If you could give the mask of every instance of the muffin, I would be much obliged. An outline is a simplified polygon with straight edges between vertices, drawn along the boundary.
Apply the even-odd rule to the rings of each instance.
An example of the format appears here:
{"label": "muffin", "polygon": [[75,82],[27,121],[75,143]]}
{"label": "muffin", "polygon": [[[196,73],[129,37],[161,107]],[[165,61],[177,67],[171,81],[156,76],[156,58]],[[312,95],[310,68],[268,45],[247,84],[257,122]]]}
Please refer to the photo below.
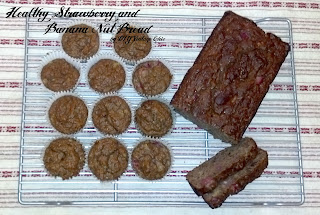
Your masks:
{"label": "muffin", "polygon": [[71,95],[67,95],[59,98],[52,103],[48,112],[48,116],[51,124],[56,130],[64,134],[72,134],[77,132],[84,127],[86,123],[88,115],[88,110],[84,102],[79,98]]}
{"label": "muffin", "polygon": [[[144,58],[150,53],[151,49],[151,39],[148,35],[147,33],[142,33],[134,32],[130,33],[130,31],[125,28],[122,29],[122,30],[115,35],[114,45],[114,49],[117,54],[121,57],[127,60],[131,61],[135,61],[140,60]],[[129,28],[134,28],[133,26],[129,26]],[[133,38],[137,38],[138,39],[133,39]]]}
{"label": "muffin", "polygon": [[118,62],[114,60],[108,59],[101,59],[95,64],[90,68],[88,75],[88,81],[91,88],[98,92],[103,93],[113,92],[119,90],[124,84],[126,75],[123,66]]}
{"label": "muffin", "polygon": [[98,179],[102,181],[109,180],[115,180],[119,178],[125,171],[128,165],[128,153],[126,148],[117,140],[113,138],[106,138],[97,140],[91,148],[88,157],[88,163],[89,167],[92,172]]}
{"label": "muffin", "polygon": [[135,114],[135,122],[140,132],[146,136],[157,137],[161,137],[168,133],[170,130],[173,124],[173,119],[171,111],[168,106],[164,103],[157,100],[145,100],[136,111]]}
{"label": "muffin", "polygon": [[50,174],[54,176],[58,176],[65,180],[78,175],[80,171],[83,167],[85,162],[85,154],[84,150],[82,146],[79,142],[72,138],[60,138],[52,141],[46,149],[43,158],[43,160],[45,167]]}
{"label": "muffin", "polygon": [[45,87],[52,91],[57,92],[64,91],[68,91],[74,88],[78,81],[80,74],[80,73],[72,64],[68,63],[65,59],[59,58],[51,61],[42,68],[40,76],[41,76],[41,80]]}
{"label": "muffin", "polygon": [[127,129],[131,122],[131,111],[128,105],[125,100],[118,96],[109,96],[102,99],[96,103],[93,109],[92,116],[93,123],[96,128],[101,132],[105,134],[113,135],[117,135],[123,133]]}
{"label": "muffin", "polygon": [[152,140],[147,140],[138,144],[134,149],[132,153],[132,159],[131,157],[132,166],[134,170],[141,178],[149,180],[155,180],[163,178],[167,173],[171,165],[171,155],[169,149],[165,145],[158,141]]}
{"label": "muffin", "polygon": [[[85,24],[79,24],[68,27],[76,30],[72,33],[67,32],[63,34],[61,42],[63,50],[70,56],[79,59],[84,59],[88,58],[92,56],[98,52],[99,48],[100,41],[98,32],[90,26]],[[87,29],[85,34],[84,31],[85,29]]]}
{"label": "muffin", "polygon": [[161,61],[157,60],[149,60],[138,65],[135,70],[133,74],[133,85],[137,92],[143,95],[152,96],[154,96],[162,93],[166,91],[170,84],[172,79],[172,75],[169,70]]}

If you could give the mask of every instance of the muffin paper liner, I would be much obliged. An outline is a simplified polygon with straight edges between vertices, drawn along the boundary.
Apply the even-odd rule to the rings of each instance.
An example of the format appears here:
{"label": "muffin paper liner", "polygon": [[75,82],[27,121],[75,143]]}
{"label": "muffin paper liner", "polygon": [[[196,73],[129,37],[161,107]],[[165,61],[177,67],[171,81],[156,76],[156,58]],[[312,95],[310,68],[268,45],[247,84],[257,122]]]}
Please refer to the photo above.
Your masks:
{"label": "muffin paper liner", "polygon": [[[44,88],[52,93],[67,92],[73,92],[77,87],[82,77],[81,64],[75,60],[65,53],[61,51],[56,51],[49,53],[45,56],[43,58],[38,69],[37,75],[39,80],[41,84]],[[66,61],[77,69],[79,73],[79,77],[74,87],[68,90],[60,91],[53,91],[45,86],[41,78],[42,68],[55,59],[62,59],[66,60]]]}
{"label": "muffin paper liner", "polygon": [[[84,72],[85,80],[88,85],[90,89],[102,96],[107,95],[111,93],[115,93],[119,91],[127,84],[128,70],[127,66],[126,65],[122,60],[122,59],[114,54],[110,53],[102,52],[104,53],[100,53],[89,59],[85,66]],[[122,66],[125,72],[125,81],[121,88],[116,91],[112,91],[105,93],[97,91],[91,87],[89,83],[89,79],[88,75],[91,68],[93,66],[101,60],[103,60],[104,59],[108,59],[116,61]]]}
{"label": "muffin paper liner", "polygon": [[[145,181],[156,182],[162,181],[166,179],[167,178],[169,173],[171,172],[172,166],[174,162],[174,158],[172,149],[167,141],[162,140],[154,138],[147,137],[147,138],[144,137],[139,139],[133,144],[133,148],[131,152],[130,150],[130,166],[131,168],[137,176],[141,179]],[[145,141],[154,141],[159,142],[165,146],[169,150],[171,161],[170,165],[166,173],[162,178],[158,179],[151,180],[143,178],[139,175],[133,167],[132,162],[132,156],[134,149],[141,143]]]}
{"label": "muffin paper liner", "polygon": [[[87,159],[87,153],[83,145],[78,138],[69,136],[67,135],[61,135],[54,137],[49,139],[49,140],[45,142],[43,149],[42,149],[40,157],[41,161],[43,164],[44,169],[46,172],[50,177],[59,178],[61,180],[70,180],[74,178],[74,177],[78,177],[79,173],[82,171],[85,166]],[[74,176],[71,177],[67,179],[63,179],[59,176],[53,176],[46,168],[44,162],[44,158],[45,152],[49,145],[54,141],[61,138],[68,138],[76,140],[81,146],[84,152],[84,161],[83,165],[78,174],[78,175]]]}
{"label": "muffin paper liner", "polygon": [[65,28],[71,27],[75,25],[84,24],[89,26],[95,29],[98,34],[99,38],[99,46],[97,51],[94,55],[83,58],[76,58],[68,55],[64,50],[62,44],[62,38],[64,34],[65,33],[60,33],[59,36],[58,40],[60,43],[61,44],[60,49],[63,52],[71,58],[77,61],[85,62],[89,59],[93,57],[99,53],[101,52],[102,42],[101,37],[102,39],[101,32],[100,34],[98,30],[97,32],[97,27],[92,23],[87,20],[81,20],[75,19],[65,24],[63,27],[67,27]]}
{"label": "muffin paper liner", "polygon": [[[138,61],[134,68],[133,69],[130,81],[130,83],[135,91],[136,92],[140,95],[144,97],[150,98],[151,99],[159,97],[159,96],[164,94],[168,92],[171,88],[173,83],[174,83],[174,71],[172,67],[168,61],[160,57],[154,56],[150,56],[148,57]],[[166,90],[163,92],[156,95],[150,95],[141,93],[136,90],[134,86],[133,80],[133,76],[135,72],[135,71],[140,64],[148,62],[149,61],[159,61],[165,65],[167,67],[169,71],[172,76],[171,80]]]}
{"label": "muffin paper liner", "polygon": [[[90,117],[90,111],[87,104],[79,95],[75,93],[65,92],[58,92],[60,93],[55,93],[51,99],[49,101],[47,105],[46,115],[46,119],[48,123],[52,126],[53,129],[61,134],[66,135],[64,136],[74,137],[72,136],[78,133],[83,132],[83,129],[88,126],[88,122]],[[88,113],[85,125],[82,128],[75,132],[71,134],[66,134],[59,131],[53,126],[50,120],[49,115],[49,111],[51,106],[55,101],[64,96],[73,96],[78,98],[82,101],[83,101],[87,109]]]}
{"label": "muffin paper liner", "polygon": [[[176,116],[174,111],[173,108],[168,101],[161,97],[153,97],[149,99],[143,98],[137,106],[135,110],[134,111],[134,120],[135,126],[136,128],[143,137],[157,139],[163,138],[169,136],[172,132],[176,122]],[[142,103],[143,103],[150,100],[155,100],[165,104],[169,109],[171,113],[172,120],[172,124],[170,129],[164,135],[160,137],[157,137],[149,135],[144,134],[140,128],[137,122],[136,121],[136,117],[135,117],[137,109],[141,107]]]}
{"label": "muffin paper liner", "polygon": [[[115,54],[120,57],[123,61],[124,62],[132,66],[137,64],[137,62],[146,58],[153,52],[153,46],[154,46],[152,38],[148,33],[144,33],[150,38],[151,46],[149,53],[143,58],[142,59],[134,60],[130,60],[122,57],[117,53],[115,49],[114,42],[112,42],[112,49]],[[142,27],[144,27],[132,22],[128,23],[129,22],[126,22],[122,23],[118,23],[120,24],[116,29],[116,31],[112,34],[112,38],[116,38],[116,35],[119,29],[119,26],[123,24],[127,23],[131,26],[137,28]]]}
{"label": "muffin paper liner", "polygon": [[[129,151],[127,147],[122,141],[115,137],[110,135],[107,135],[103,137],[95,140],[90,144],[90,149],[87,153],[86,155],[86,159],[88,166],[88,170],[89,168],[90,172],[94,177],[96,179],[100,181],[100,183],[105,184],[113,183],[114,181],[118,181],[124,175],[128,169],[131,159]],[[128,161],[127,166],[123,173],[116,179],[109,180],[105,180],[103,181],[96,177],[91,170],[89,166],[89,154],[92,148],[96,141],[103,139],[105,139],[106,138],[111,138],[116,140],[126,149],[128,156]]]}
{"label": "muffin paper liner", "polygon": [[[92,104],[92,107],[89,114],[92,120],[92,124],[96,130],[96,133],[102,136],[106,136],[116,138],[121,135],[127,132],[129,128],[133,121],[133,113],[132,106],[128,100],[123,97],[123,96],[118,93],[107,93],[109,94],[102,95],[97,98]],[[128,104],[131,114],[130,124],[128,126],[122,133],[118,134],[111,134],[105,133],[101,131],[94,125],[93,118],[93,111],[96,104],[101,100],[108,97],[113,97],[111,96],[116,96],[121,98],[122,99]]]}

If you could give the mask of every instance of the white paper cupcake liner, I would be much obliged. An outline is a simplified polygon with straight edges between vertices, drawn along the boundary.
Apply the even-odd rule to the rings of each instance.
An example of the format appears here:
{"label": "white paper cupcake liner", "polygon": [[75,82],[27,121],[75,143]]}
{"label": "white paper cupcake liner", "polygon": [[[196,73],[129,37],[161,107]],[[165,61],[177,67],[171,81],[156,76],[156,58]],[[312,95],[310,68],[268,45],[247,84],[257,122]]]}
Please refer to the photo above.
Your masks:
{"label": "white paper cupcake liner", "polygon": [[[99,183],[105,184],[114,183],[112,182],[117,181],[121,179],[121,177],[123,177],[127,171],[131,160],[130,159],[130,154],[128,149],[124,143],[119,139],[110,135],[106,135],[106,136],[97,139],[92,142],[91,145],[90,150],[88,150],[88,152],[86,156],[86,160],[88,165],[88,169],[93,176],[95,178],[101,182]],[[123,173],[116,179],[108,180],[101,180],[95,176],[95,175],[91,170],[89,166],[89,154],[91,150],[91,149],[96,142],[97,141],[104,139],[106,138],[111,138],[116,140],[126,149],[128,157],[128,161],[127,166]]]}
{"label": "white paper cupcake liner", "polygon": [[[143,98],[139,103],[134,111],[134,120],[135,126],[138,131],[143,137],[157,139],[163,138],[169,136],[172,132],[176,122],[176,116],[174,111],[173,108],[168,101],[161,97],[154,97],[149,99]],[[137,122],[136,121],[136,117],[135,117],[137,109],[140,108],[143,103],[151,100],[155,100],[165,104],[169,109],[171,113],[172,121],[172,125],[170,129],[165,134],[160,137],[151,136],[151,135],[144,134],[140,128]]]}
{"label": "white paper cupcake liner", "polygon": [[[99,53],[101,52],[102,42],[102,37],[100,32],[98,31],[96,26],[92,23],[86,20],[72,20],[64,25],[63,27],[67,28],[75,25],[84,24],[89,26],[95,29],[98,34],[99,38],[99,46],[97,52],[91,56],[86,57],[82,58],[77,58],[70,56],[72,58],[77,61],[86,62],[89,58],[93,57]],[[65,33],[61,33],[60,32],[58,41],[59,41],[61,45],[60,46],[60,50],[65,53],[69,56],[64,50],[62,44],[62,38],[64,34]]]}
{"label": "white paper cupcake liner", "polygon": [[[52,126],[53,129],[61,134],[71,137],[76,134],[79,133],[83,132],[83,129],[87,127],[90,115],[90,111],[87,104],[79,95],[75,93],[65,92],[61,92],[54,94],[50,100],[47,106],[46,115],[46,119],[50,126]],[[52,124],[50,120],[49,113],[50,108],[53,103],[58,99],[65,96],[73,96],[78,98],[82,101],[83,101],[87,109],[88,113],[87,117],[86,122],[82,128],[75,132],[71,134],[67,134],[57,130]]]}
{"label": "white paper cupcake liner", "polygon": [[[152,54],[153,50],[153,46],[154,46],[152,38],[148,33],[144,33],[150,38],[151,46],[149,53],[144,57],[140,59],[134,60],[132,58],[132,60],[121,57],[116,51],[115,49],[114,42],[112,42],[112,49],[115,54],[120,57],[123,61],[124,62],[132,66],[137,64],[137,62],[146,58]],[[120,23],[116,30],[112,35],[112,38],[115,39],[118,31],[120,28],[120,26],[126,23],[127,23],[131,26],[137,28],[142,27],[144,27],[132,22],[129,23],[127,22],[124,22]],[[146,27],[151,27],[149,26],[148,26]]]}
{"label": "white paper cupcake liner", "polygon": [[[123,134],[127,132],[130,126],[133,122],[133,115],[132,106],[128,100],[123,97],[123,96],[118,93],[110,93],[106,94],[97,98],[93,103],[92,107],[90,111],[90,116],[92,120],[92,123],[95,129],[96,129],[96,133],[103,136],[107,136],[111,137],[116,138]],[[122,133],[116,134],[112,134],[106,133],[98,129],[95,125],[93,121],[93,112],[94,108],[98,102],[105,98],[110,97],[112,97],[115,96],[119,97],[124,100],[127,104],[130,110],[131,114],[130,124],[128,126]]]}
{"label": "white paper cupcake liner", "polygon": [[[150,56],[148,57],[137,62],[137,63],[133,69],[132,74],[130,78],[130,83],[136,92],[140,95],[144,97],[151,98],[149,99],[155,98],[166,93],[171,89],[172,85],[174,82],[174,71],[172,67],[168,61],[160,57],[154,56]],[[168,69],[170,73],[172,76],[171,80],[166,90],[163,92],[156,95],[150,95],[141,93],[136,90],[134,86],[133,80],[133,76],[138,66],[141,64],[148,62],[149,61],[159,61],[165,65]]]}
{"label": "white paper cupcake liner", "polygon": [[[43,163],[44,167],[44,169],[49,176],[51,177],[55,177],[56,179],[65,180],[70,180],[74,178],[74,177],[78,177],[79,173],[84,169],[87,159],[87,156],[86,151],[83,145],[78,138],[74,137],[71,137],[67,135],[60,135],[55,137],[54,137],[45,142],[43,149],[42,149],[40,158],[42,163]],[[84,162],[82,167],[79,172],[77,176],[73,176],[67,179],[63,179],[59,176],[55,176],[50,173],[46,168],[44,164],[44,158],[45,152],[49,145],[54,141],[62,138],[67,138],[76,140],[81,146],[83,150],[84,154]]]}
{"label": "white paper cupcake liner", "polygon": [[[43,58],[38,69],[37,75],[39,80],[40,80],[41,85],[47,90],[52,93],[65,92],[73,92],[77,87],[82,77],[81,66],[81,64],[75,60],[65,53],[61,51],[56,51],[49,53],[45,56]],[[66,61],[77,69],[79,73],[79,77],[74,87],[68,90],[56,91],[54,91],[46,87],[43,82],[41,78],[42,68],[55,59],[62,59],[66,60]]]}
{"label": "white paper cupcake liner", "polygon": [[[146,181],[155,182],[163,181],[163,180],[167,179],[168,175],[171,171],[174,161],[173,151],[168,142],[160,139],[153,138],[147,137],[149,138],[144,137],[139,139],[133,144],[133,148],[131,152],[130,150],[130,159],[129,164],[130,162],[130,167],[137,176],[141,179]],[[171,161],[170,165],[166,173],[162,178],[158,179],[151,180],[147,179],[144,178],[139,175],[133,167],[132,161],[132,157],[134,149],[141,143],[145,141],[154,141],[159,142],[162,144],[169,150]]]}
{"label": "white paper cupcake liner", "polygon": [[[105,53],[100,53],[89,59],[86,65],[84,74],[85,76],[86,83],[87,83],[90,89],[102,96],[107,95],[110,93],[115,93],[121,90],[127,84],[128,70],[127,65],[123,62],[121,58],[112,53],[107,53],[103,52]],[[92,88],[89,83],[89,79],[88,75],[91,68],[93,66],[101,60],[103,60],[104,59],[108,59],[116,61],[122,66],[125,72],[125,81],[122,87],[119,89],[115,91],[111,91],[106,93],[102,92],[100,92]]]}

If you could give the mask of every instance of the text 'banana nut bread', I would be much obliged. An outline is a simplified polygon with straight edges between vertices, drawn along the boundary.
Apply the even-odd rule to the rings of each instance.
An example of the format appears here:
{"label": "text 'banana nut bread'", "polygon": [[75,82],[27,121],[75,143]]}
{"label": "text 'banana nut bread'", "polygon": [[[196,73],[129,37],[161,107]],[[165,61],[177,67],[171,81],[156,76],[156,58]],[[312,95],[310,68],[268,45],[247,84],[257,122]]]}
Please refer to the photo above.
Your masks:
{"label": "text 'banana nut bread'", "polygon": [[197,195],[201,195],[211,208],[217,208],[225,201],[228,196],[236,194],[245,188],[246,185],[260,176],[268,164],[268,156],[267,152],[257,147],[257,146],[254,140],[250,138],[243,138],[239,144],[226,148],[207,161],[195,168],[187,174],[187,180]]}
{"label": "text 'banana nut bread'", "polygon": [[266,33],[253,22],[228,10],[224,15],[215,28],[193,65],[188,71],[173,98],[171,103],[177,112],[197,125],[211,133],[214,137],[233,144],[239,143],[246,129],[250,123],[268,90],[270,85],[276,76],[290,49],[289,45],[276,36],[270,33]]}

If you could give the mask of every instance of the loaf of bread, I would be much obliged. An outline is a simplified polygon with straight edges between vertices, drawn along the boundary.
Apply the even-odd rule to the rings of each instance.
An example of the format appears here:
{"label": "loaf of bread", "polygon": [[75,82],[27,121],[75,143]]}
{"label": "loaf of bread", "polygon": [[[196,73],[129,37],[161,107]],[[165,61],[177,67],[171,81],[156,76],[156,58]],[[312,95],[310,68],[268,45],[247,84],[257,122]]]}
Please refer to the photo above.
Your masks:
{"label": "loaf of bread", "polygon": [[192,66],[188,71],[173,98],[171,103],[177,112],[197,125],[211,133],[214,137],[233,144],[239,143],[246,129],[250,123],[268,90],[270,85],[276,76],[290,49],[289,45],[276,36],[270,33],[266,33],[253,22],[228,10],[224,15],[215,28]]}
{"label": "loaf of bread", "polygon": [[266,151],[259,149],[256,157],[252,161],[248,162],[246,166],[241,170],[234,174],[230,176],[226,179],[220,182],[218,186],[212,191],[207,193],[202,196],[205,201],[211,208],[215,208],[220,207],[225,200],[230,196],[238,193],[245,188],[247,184],[251,182],[257,178],[262,174],[264,169],[268,166],[268,155]]}
{"label": "loaf of bread", "polygon": [[240,143],[232,147],[229,147],[223,150],[218,153],[213,157],[200,165],[187,174],[187,179],[189,183],[197,195],[201,196],[217,187],[218,183],[239,170],[240,170],[251,160],[257,155],[258,151],[257,145],[253,139],[249,138],[243,138]]}
{"label": "loaf of bread", "polygon": [[243,138],[238,145],[234,145],[223,150],[207,161],[206,161],[188,173],[186,178],[192,188],[197,195],[201,195],[203,198],[211,208],[217,208],[225,201],[228,196],[236,194],[245,188],[246,185],[260,176],[268,164],[268,156],[267,152],[257,147],[257,146],[254,140],[250,138]]}

